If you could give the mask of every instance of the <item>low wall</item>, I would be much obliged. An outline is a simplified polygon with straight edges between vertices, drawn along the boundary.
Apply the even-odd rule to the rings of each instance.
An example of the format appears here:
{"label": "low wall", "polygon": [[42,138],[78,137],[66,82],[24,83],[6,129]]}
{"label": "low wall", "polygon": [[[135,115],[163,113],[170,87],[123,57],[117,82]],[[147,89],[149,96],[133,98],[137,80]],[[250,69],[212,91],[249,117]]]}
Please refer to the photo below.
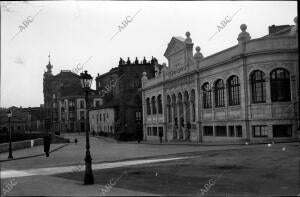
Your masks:
{"label": "low wall", "polygon": [[[27,140],[15,142],[12,142],[12,150],[24,149],[25,148],[30,148],[34,146],[38,146],[43,145],[43,138],[39,138],[37,139],[31,140]],[[51,144],[68,143],[69,143],[69,140],[61,137],[60,136],[52,135],[52,139]],[[9,143],[2,143],[4,144],[0,144],[0,153],[7,152],[8,152],[9,147]]]}

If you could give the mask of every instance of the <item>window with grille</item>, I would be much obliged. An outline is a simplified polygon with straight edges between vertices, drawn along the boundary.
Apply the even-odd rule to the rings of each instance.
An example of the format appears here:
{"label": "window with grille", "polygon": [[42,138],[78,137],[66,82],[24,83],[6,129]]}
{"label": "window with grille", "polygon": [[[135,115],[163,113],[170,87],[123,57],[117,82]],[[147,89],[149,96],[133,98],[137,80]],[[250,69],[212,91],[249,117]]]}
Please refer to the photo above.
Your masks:
{"label": "window with grille", "polygon": [[210,108],[212,107],[211,94],[211,88],[209,84],[210,83],[206,83],[202,86],[203,96],[203,108],[206,109]]}
{"label": "window with grille", "polygon": [[292,137],[292,125],[273,125],[273,136],[274,138],[281,137]]}
{"label": "window with grille", "polygon": [[229,78],[228,83],[228,88],[229,92],[228,90],[229,98],[229,105],[231,106],[235,105],[239,105],[240,103],[240,85],[239,78],[237,76],[233,76]]}
{"label": "window with grille", "polygon": [[271,72],[270,80],[271,84],[271,98],[272,102],[282,102],[289,101],[291,100],[290,85],[290,78],[289,73],[287,70],[283,69],[275,69],[275,70]]}
{"label": "window with grille", "polygon": [[213,127],[211,126],[204,126],[203,129],[204,130],[203,133],[204,136],[213,136]]}
{"label": "window with grille", "polygon": [[267,126],[265,125],[254,125],[256,126],[252,126],[253,137],[268,137]]}
{"label": "window with grille", "polygon": [[227,136],[226,130],[226,126],[216,126],[216,136]]}
{"label": "window with grille", "polygon": [[217,81],[216,82],[214,88],[215,103],[215,107],[224,107],[225,105],[224,96],[224,92],[225,88],[223,80],[219,80]]}
{"label": "window with grille", "polygon": [[254,103],[262,103],[266,102],[266,85],[265,74],[261,71],[255,71],[251,76],[252,101]]}

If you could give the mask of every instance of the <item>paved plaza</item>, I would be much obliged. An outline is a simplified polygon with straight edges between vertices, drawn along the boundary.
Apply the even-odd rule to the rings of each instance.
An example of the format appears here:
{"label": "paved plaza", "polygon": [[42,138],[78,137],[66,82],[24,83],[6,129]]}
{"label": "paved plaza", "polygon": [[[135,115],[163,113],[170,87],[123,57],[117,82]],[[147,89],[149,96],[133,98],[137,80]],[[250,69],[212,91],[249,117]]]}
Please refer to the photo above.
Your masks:
{"label": "paved plaza", "polygon": [[[93,170],[95,181],[94,185],[83,185],[85,140],[84,136],[74,134],[64,136],[72,140],[68,145],[61,144],[53,145],[51,149],[57,149],[47,157],[39,155],[43,151],[42,146],[14,151],[14,157],[18,159],[1,163],[1,180],[2,191],[11,181],[15,182],[10,191],[4,194],[15,196],[23,195],[30,196],[44,195],[61,196],[70,196],[133,195],[161,195],[172,196],[176,195],[209,196],[246,196],[269,195],[273,196],[280,195],[295,195],[299,193],[299,173],[298,169],[299,159],[298,153],[299,149],[298,143],[282,143],[270,145],[265,144],[251,145],[203,146],[181,145],[158,145],[131,143],[123,143],[111,142],[91,136],[91,150],[93,161]],[[2,160],[6,159],[7,152],[0,155]],[[79,143],[72,143],[76,137]],[[109,187],[109,183],[115,183]],[[22,159],[31,155],[32,157]]]}

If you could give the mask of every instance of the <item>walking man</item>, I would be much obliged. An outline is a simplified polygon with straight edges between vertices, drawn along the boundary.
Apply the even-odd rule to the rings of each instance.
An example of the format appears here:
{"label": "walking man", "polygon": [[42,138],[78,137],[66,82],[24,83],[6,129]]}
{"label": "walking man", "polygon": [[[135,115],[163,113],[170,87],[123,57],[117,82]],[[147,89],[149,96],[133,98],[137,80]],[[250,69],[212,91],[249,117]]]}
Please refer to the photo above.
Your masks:
{"label": "walking man", "polygon": [[46,155],[46,157],[49,157],[49,153],[51,141],[51,135],[50,134],[46,134],[43,139],[44,143],[44,151]]}

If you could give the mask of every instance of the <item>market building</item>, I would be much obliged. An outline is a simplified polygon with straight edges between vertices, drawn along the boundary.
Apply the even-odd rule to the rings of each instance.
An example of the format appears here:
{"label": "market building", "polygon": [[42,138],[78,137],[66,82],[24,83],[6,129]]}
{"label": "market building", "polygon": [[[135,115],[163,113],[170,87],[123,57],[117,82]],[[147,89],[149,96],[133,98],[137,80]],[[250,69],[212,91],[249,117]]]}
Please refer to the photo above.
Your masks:
{"label": "market building", "polygon": [[276,26],[269,26],[269,35],[252,40],[245,24],[240,25],[241,32],[238,36],[236,45],[207,57],[203,57],[200,47],[196,46],[196,52],[193,56],[193,42],[188,31],[185,39],[173,36],[164,54],[168,61],[168,67],[165,63],[154,78],[149,79],[147,73],[143,73],[142,82],[143,114],[143,122],[144,140],[159,140],[159,132],[163,132],[163,141],[192,141],[196,142],[215,141],[271,141],[296,139],[299,135],[299,96],[297,92],[299,88],[298,33],[297,16],[294,25]]}

